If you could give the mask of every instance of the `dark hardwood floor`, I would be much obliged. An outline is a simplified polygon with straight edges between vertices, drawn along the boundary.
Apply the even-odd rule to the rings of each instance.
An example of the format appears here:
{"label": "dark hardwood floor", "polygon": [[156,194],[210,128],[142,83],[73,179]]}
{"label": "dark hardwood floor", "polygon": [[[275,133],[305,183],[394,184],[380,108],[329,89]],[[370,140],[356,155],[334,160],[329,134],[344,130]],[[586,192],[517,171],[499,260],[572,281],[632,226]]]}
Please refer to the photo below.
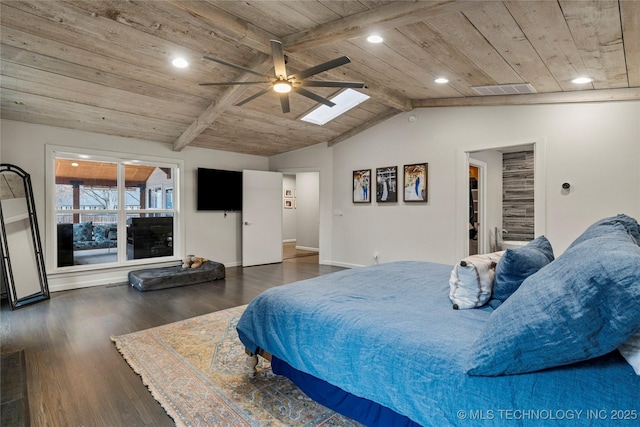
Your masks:
{"label": "dark hardwood floor", "polygon": [[294,257],[282,263],[244,268],[238,267],[227,268],[225,279],[196,285],[140,293],[126,284],[118,284],[52,293],[52,299],[11,312],[7,303],[3,299],[0,315],[0,347],[2,354],[23,350],[25,355],[31,426],[173,426],[173,422],[121,356],[109,338],[113,335],[121,335],[248,303],[261,292],[268,288],[340,270],[341,268],[296,261]]}

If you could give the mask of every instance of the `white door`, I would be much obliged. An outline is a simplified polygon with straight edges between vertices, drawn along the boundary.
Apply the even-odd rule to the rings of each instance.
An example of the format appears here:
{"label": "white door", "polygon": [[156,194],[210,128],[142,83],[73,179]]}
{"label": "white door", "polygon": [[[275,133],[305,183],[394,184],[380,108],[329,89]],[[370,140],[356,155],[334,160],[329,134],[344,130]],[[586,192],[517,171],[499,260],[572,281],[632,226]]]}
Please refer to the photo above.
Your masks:
{"label": "white door", "polygon": [[282,173],[265,171],[243,170],[242,245],[242,266],[249,266],[282,262]]}

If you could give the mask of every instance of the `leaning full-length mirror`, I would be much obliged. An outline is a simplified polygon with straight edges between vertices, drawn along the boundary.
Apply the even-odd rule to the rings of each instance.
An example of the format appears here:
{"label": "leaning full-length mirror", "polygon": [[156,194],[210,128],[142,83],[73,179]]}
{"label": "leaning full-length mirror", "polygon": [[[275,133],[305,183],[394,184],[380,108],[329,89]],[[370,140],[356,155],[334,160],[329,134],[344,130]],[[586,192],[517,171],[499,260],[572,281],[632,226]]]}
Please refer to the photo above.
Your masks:
{"label": "leaning full-length mirror", "polygon": [[44,264],[42,248],[36,215],[30,177],[24,170],[16,166],[8,164],[0,164],[0,229],[2,262],[1,271],[2,281],[7,293],[10,304],[12,310],[29,304],[49,298],[49,292]]}

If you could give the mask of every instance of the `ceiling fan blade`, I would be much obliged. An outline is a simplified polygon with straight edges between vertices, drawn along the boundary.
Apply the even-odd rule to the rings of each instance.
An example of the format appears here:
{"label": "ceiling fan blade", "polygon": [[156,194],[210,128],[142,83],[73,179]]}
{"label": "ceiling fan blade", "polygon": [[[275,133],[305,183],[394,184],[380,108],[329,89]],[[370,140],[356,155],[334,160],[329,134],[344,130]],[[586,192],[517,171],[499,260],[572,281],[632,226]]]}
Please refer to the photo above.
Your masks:
{"label": "ceiling fan blade", "polygon": [[337,67],[351,62],[351,60],[346,56],[335,59],[301,71],[290,77],[301,80],[314,75]]}
{"label": "ceiling fan blade", "polygon": [[267,78],[271,78],[270,77],[261,73],[256,72],[250,69],[234,64],[225,61],[220,59],[205,55],[203,58],[215,62],[246,72],[263,77]]}
{"label": "ceiling fan blade", "polygon": [[253,95],[236,104],[235,105],[235,106],[239,106],[243,105],[256,98],[272,90],[270,87],[260,91]]}
{"label": "ceiling fan blade", "polygon": [[271,81],[234,81],[232,82],[226,82],[204,83],[199,83],[200,86],[214,86],[233,85],[243,85],[256,84],[271,83]]}
{"label": "ceiling fan blade", "polygon": [[329,87],[352,88],[364,88],[366,83],[362,82],[358,82],[338,81],[320,81],[308,80],[304,80],[300,82],[300,86],[311,87]]}
{"label": "ceiling fan blade", "polygon": [[284,54],[282,46],[282,43],[276,40],[270,40],[273,60],[274,64],[274,69],[276,77],[279,78],[281,75],[283,79],[287,80],[287,75]]}
{"label": "ceiling fan blade", "polygon": [[315,101],[331,107],[335,106],[336,104],[327,99],[307,90],[301,87],[298,87],[293,89],[293,91],[299,94],[309,98]]}
{"label": "ceiling fan blade", "polygon": [[287,93],[279,93],[279,96],[283,113],[290,113],[289,97]]}

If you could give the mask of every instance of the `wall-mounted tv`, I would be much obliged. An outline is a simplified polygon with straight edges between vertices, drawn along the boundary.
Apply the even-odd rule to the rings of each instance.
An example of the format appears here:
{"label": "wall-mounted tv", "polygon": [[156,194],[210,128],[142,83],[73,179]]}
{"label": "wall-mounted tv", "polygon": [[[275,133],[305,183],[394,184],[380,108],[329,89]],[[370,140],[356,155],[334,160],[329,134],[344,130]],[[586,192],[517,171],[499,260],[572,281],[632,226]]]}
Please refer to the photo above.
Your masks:
{"label": "wall-mounted tv", "polygon": [[242,172],[215,169],[197,168],[197,211],[242,211]]}

